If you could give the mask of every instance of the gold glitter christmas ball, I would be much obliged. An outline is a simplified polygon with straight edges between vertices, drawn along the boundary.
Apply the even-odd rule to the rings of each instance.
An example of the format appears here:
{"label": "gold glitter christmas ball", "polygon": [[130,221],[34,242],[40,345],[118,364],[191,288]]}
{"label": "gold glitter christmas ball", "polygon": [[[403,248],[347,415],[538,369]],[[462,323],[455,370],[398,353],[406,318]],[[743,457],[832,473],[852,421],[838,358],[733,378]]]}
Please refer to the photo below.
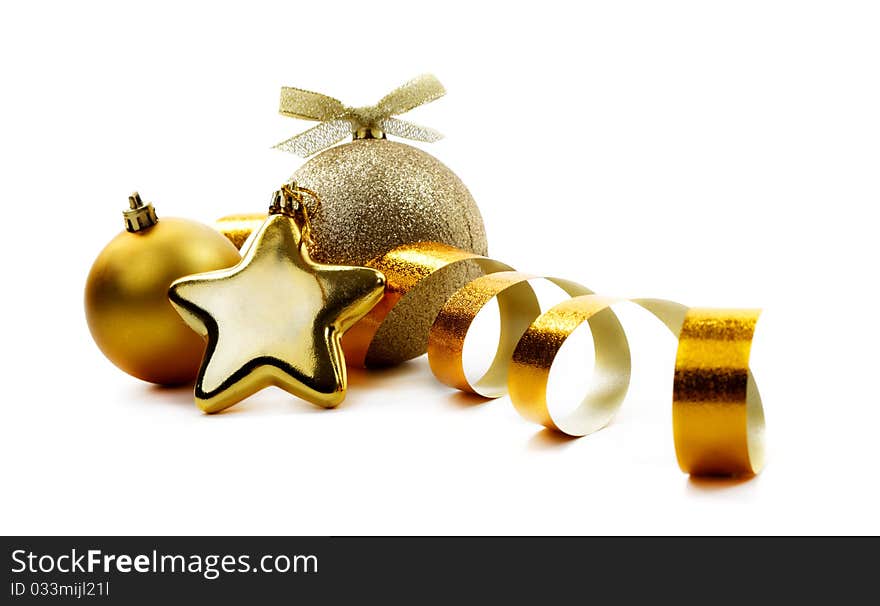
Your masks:
{"label": "gold glitter christmas ball", "polygon": [[[292,175],[297,183],[318,193],[321,203],[311,215],[314,248],[310,251],[314,259],[321,262],[360,265],[400,245],[423,241],[440,242],[482,255],[487,255],[487,240],[481,215],[468,189],[453,172],[433,156],[413,146],[384,139],[359,139],[325,150],[309,160]],[[478,275],[476,267],[462,267],[457,271],[445,272],[433,280],[425,300],[398,310],[386,320],[367,355],[367,365],[374,366],[396,364],[425,353],[427,345],[427,333],[441,304],[459,287]]]}

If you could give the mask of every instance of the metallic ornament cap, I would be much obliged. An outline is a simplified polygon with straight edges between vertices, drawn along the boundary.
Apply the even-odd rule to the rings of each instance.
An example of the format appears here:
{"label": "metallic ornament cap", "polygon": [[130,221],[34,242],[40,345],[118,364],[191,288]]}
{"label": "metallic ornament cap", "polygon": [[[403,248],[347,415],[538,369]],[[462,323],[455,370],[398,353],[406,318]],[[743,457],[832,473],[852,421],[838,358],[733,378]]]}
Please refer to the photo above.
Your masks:
{"label": "metallic ornament cap", "polygon": [[159,221],[152,203],[144,203],[141,198],[139,192],[133,192],[129,197],[129,204],[130,208],[123,211],[124,222],[126,231],[133,233],[142,231],[154,225]]}
{"label": "metallic ornament cap", "polygon": [[380,128],[376,126],[359,126],[352,134],[353,140],[372,139],[386,139],[387,137],[385,132]]}
{"label": "metallic ornament cap", "polygon": [[385,280],[382,273],[369,268],[319,264],[309,257],[302,231],[295,218],[281,214],[270,215],[253,237],[240,263],[232,268],[190,276],[174,282],[168,292],[171,302],[189,326],[207,338],[207,350],[195,386],[195,403],[207,413],[218,412],[272,384],[317,405],[329,408],[342,403],[347,387],[346,365],[340,342],[341,336],[382,298]]}

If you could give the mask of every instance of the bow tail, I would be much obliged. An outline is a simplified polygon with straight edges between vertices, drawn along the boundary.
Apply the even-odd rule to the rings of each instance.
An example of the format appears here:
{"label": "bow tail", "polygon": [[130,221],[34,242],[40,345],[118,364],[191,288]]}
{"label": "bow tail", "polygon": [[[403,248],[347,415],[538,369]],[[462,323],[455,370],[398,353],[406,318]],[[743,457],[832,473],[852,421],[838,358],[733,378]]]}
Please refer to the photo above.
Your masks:
{"label": "bow tail", "polygon": [[379,127],[388,134],[411,140],[425,142],[436,142],[444,137],[441,133],[433,129],[396,118],[387,118],[379,123]]}
{"label": "bow tail", "polygon": [[344,139],[352,133],[352,124],[347,120],[336,119],[322,123],[273,146],[276,149],[295,154],[305,158],[335,144]]}

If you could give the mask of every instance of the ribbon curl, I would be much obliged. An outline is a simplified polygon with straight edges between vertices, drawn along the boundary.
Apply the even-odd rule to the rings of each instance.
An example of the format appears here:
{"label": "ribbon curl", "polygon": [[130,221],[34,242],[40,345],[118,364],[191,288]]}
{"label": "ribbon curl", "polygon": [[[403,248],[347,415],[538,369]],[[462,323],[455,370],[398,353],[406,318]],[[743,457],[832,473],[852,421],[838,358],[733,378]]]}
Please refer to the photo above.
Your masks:
{"label": "ribbon curl", "polygon": [[393,117],[440,98],[446,92],[442,84],[432,75],[426,74],[415,78],[390,92],[375,105],[362,107],[348,107],[339,100],[320,93],[289,87],[282,87],[279,112],[283,115],[322,123],[273,146],[274,148],[307,157],[329,147],[362,129],[372,129],[415,141],[434,142],[442,138],[442,134],[435,130]]}
{"label": "ribbon curl", "polygon": [[[484,275],[461,285],[439,308],[428,310],[435,319],[427,335],[428,361],[435,378],[451,387],[491,399],[509,394],[515,410],[526,419],[571,436],[583,436],[607,426],[622,405],[629,387],[631,367],[628,339],[611,306],[625,300],[600,296],[572,281],[521,274],[505,263],[438,243],[422,242],[400,246],[366,264],[386,275],[386,290],[379,303],[341,338],[348,365],[371,367],[370,349],[385,320],[392,321],[402,300],[430,284],[433,275],[461,263],[474,263]],[[630,299],[657,317],[678,340],[672,395],[673,436],[679,467],[691,475],[746,475],[759,473],[764,463],[764,417],[760,394],[749,366],[750,348],[760,310],[690,308],[679,303],[656,299]],[[591,331],[596,356],[592,386],[573,411],[565,415],[554,415],[547,403],[547,386],[551,367],[565,340],[585,322]],[[496,353],[487,371],[475,381],[467,378],[462,361],[465,338],[479,312],[494,299],[498,302],[501,327]],[[221,219],[217,228],[238,246],[264,217],[260,215],[242,215]],[[529,280],[547,279],[572,297],[543,312]]]}
{"label": "ribbon curl", "polygon": [[[428,336],[428,362],[436,378],[449,386],[492,399],[507,394],[522,417],[571,436],[585,436],[608,425],[622,404],[630,383],[631,361],[627,337],[611,306],[624,300],[600,296],[572,281],[545,277],[572,297],[542,313],[538,300],[528,281],[541,278],[516,272],[506,264],[441,244],[421,242],[396,248],[366,264],[386,275],[386,295],[368,315],[345,334],[342,340],[348,363],[368,366],[371,341],[399,302],[434,273],[457,263],[475,262],[485,274],[464,285],[441,306]],[[764,418],[760,396],[749,366],[750,346],[760,310],[712,309],[691,308],[675,302],[655,299],[631,299],[658,318],[679,341],[674,373],[672,407],[675,450],[682,471],[695,475],[725,475],[756,474],[762,469]],[[547,403],[547,386],[551,365],[565,340],[582,324],[587,323],[594,340],[595,364],[593,385],[574,411],[562,416],[553,415]],[[498,300],[501,324],[498,348],[489,369],[478,380],[471,382],[464,372],[462,356],[466,336],[479,311],[492,300]]]}

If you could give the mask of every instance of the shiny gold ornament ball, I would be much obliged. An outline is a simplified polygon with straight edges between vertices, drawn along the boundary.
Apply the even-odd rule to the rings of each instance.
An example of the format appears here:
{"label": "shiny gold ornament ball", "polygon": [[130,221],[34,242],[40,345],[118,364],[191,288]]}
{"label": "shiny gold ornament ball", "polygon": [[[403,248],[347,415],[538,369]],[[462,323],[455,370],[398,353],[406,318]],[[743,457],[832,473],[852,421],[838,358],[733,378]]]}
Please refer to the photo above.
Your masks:
{"label": "shiny gold ornament ball", "polygon": [[[359,139],[328,149],[310,159],[293,174],[293,179],[300,185],[317,192],[322,202],[311,215],[313,246],[309,253],[318,262],[361,266],[399,245],[425,241],[439,242],[482,255],[487,254],[487,241],[483,221],[475,201],[462,181],[447,167],[428,153],[409,145],[384,139]],[[367,365],[374,366],[395,364],[425,353],[427,345],[427,334],[436,312],[449,295],[478,274],[475,267],[461,267],[437,276],[425,293],[424,300],[395,311],[379,332],[367,356]]]}
{"label": "shiny gold ornament ball", "polygon": [[231,242],[210,227],[194,221],[172,218],[165,218],[139,229],[135,220],[135,231],[122,231],[100,253],[91,268],[85,288],[85,310],[88,324],[94,340],[106,357],[125,372],[145,381],[166,385],[187,383],[195,379],[205,350],[205,341],[189,328],[173,308],[167,296],[169,286],[174,280],[191,274],[229,267],[239,262],[241,256]]}

